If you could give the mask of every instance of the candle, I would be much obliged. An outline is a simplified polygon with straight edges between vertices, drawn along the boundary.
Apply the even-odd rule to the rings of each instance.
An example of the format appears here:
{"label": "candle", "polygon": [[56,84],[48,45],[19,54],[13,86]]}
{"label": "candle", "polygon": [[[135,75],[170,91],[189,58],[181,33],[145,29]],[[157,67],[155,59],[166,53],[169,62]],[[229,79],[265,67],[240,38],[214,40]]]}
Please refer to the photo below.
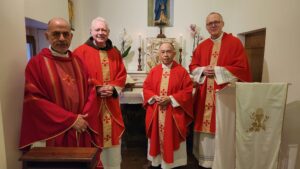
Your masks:
{"label": "candle", "polygon": [[142,45],[142,41],[141,34],[138,35],[139,39],[139,47],[143,46]]}
{"label": "candle", "polygon": [[180,44],[180,48],[183,48],[183,36],[184,35],[180,34],[179,42]]}

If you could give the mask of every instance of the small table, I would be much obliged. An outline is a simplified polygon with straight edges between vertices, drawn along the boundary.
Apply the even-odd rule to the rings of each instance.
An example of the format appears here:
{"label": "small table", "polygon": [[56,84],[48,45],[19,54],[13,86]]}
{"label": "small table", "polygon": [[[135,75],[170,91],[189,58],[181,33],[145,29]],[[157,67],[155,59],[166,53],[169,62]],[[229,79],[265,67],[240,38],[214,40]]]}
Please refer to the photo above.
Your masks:
{"label": "small table", "polygon": [[20,157],[20,161],[23,161],[23,165],[24,169],[79,169],[93,169],[97,166],[97,161],[96,157],[98,149],[90,147],[35,147],[30,150]]}

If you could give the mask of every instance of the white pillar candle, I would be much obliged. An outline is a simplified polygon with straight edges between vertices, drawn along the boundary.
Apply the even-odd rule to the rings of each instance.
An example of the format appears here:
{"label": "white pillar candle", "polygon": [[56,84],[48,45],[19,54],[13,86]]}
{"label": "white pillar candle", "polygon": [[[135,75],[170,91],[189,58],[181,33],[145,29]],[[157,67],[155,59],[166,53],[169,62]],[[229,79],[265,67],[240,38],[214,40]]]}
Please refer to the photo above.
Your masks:
{"label": "white pillar candle", "polygon": [[180,34],[179,42],[180,46],[180,48],[183,48],[183,36],[184,35]]}
{"label": "white pillar candle", "polygon": [[143,46],[142,45],[142,41],[141,34],[138,35],[139,39],[139,47]]}

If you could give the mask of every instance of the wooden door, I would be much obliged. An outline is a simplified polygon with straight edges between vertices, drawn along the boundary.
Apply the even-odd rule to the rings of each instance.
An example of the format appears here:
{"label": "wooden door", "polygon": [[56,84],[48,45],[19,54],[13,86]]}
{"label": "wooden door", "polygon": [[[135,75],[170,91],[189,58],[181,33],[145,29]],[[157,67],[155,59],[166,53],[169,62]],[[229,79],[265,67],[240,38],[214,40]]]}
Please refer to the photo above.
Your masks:
{"label": "wooden door", "polygon": [[245,36],[245,47],[249,62],[253,80],[255,82],[261,82],[262,80],[262,75],[264,59],[265,39],[266,33],[266,29],[261,29],[263,30],[255,31],[250,33],[246,33]]}

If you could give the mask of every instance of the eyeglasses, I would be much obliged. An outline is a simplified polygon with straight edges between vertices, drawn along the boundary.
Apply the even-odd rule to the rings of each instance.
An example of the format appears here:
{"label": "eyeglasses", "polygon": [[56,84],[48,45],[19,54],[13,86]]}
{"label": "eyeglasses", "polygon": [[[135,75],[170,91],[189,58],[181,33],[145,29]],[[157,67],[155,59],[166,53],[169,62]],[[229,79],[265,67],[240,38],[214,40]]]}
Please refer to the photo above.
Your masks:
{"label": "eyeglasses", "polygon": [[55,38],[60,38],[60,37],[62,34],[64,38],[66,38],[70,37],[71,33],[69,32],[61,32],[55,31],[50,34]]}
{"label": "eyeglasses", "polygon": [[222,21],[214,21],[206,23],[206,26],[210,27],[214,26],[218,26],[221,22]]}

